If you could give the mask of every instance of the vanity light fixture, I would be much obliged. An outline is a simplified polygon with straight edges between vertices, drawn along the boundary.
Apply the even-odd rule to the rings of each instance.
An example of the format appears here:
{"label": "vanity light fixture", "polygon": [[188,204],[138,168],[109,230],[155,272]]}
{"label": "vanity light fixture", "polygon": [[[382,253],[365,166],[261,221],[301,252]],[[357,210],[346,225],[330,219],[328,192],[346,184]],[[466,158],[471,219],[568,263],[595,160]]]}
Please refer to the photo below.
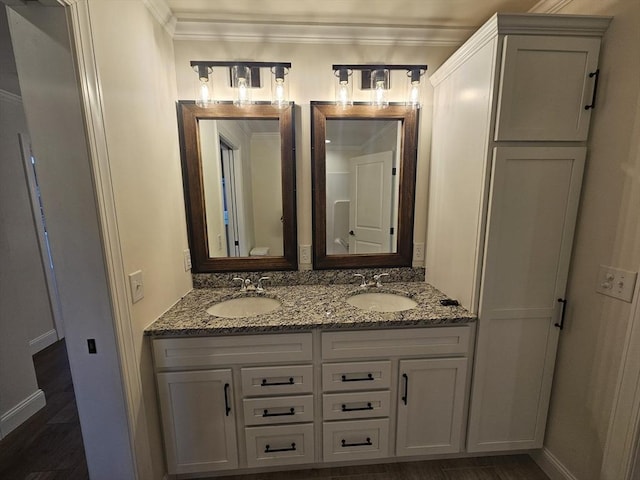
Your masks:
{"label": "vanity light fixture", "polygon": [[349,79],[353,71],[360,71],[363,78],[361,89],[371,89],[371,99],[370,104],[379,108],[386,108],[389,104],[390,72],[394,70],[406,70],[408,79],[408,87],[406,104],[415,108],[419,108],[421,95],[421,76],[427,71],[427,65],[402,65],[368,64],[355,65],[351,64],[334,64],[332,68],[337,79],[336,90],[336,105],[345,107],[353,104],[351,93],[353,82]]}
{"label": "vanity light fixture", "polygon": [[282,107],[289,104],[288,83],[284,80],[291,67],[291,62],[254,62],[232,61],[191,61],[190,64],[199,75],[199,79],[196,104],[205,107],[213,103],[210,77],[214,67],[225,67],[231,70],[231,85],[234,89],[234,104],[240,106],[252,104],[252,88],[257,88],[255,82],[252,82],[252,73],[257,74],[260,68],[269,68],[272,74],[271,103],[275,106]]}

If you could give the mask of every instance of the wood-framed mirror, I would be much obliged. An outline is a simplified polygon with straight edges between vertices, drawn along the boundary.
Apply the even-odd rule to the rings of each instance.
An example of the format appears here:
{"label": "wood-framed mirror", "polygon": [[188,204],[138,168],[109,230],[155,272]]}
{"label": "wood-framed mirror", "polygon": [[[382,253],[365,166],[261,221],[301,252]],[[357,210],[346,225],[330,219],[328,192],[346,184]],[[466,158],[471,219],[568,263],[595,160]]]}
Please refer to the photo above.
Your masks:
{"label": "wood-framed mirror", "polygon": [[221,102],[202,108],[192,101],[179,101],[177,105],[182,165],[189,241],[192,259],[192,272],[197,273],[235,271],[297,270],[296,182],[295,178],[294,105],[278,108],[265,101],[246,106],[237,106],[230,102]]}
{"label": "wood-framed mirror", "polygon": [[344,107],[327,102],[311,102],[312,139],[313,263],[315,269],[412,266],[413,235],[418,128],[418,110],[402,104],[392,104],[382,109],[362,103]]}

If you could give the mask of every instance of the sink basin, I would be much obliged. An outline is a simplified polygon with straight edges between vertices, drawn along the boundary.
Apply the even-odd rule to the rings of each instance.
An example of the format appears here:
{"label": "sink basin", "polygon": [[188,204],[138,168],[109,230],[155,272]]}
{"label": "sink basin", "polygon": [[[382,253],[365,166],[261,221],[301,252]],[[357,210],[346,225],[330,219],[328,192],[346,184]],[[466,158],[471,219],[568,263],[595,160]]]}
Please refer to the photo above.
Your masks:
{"label": "sink basin", "polygon": [[239,297],[220,302],[207,309],[207,313],[211,315],[226,318],[238,318],[255,316],[273,311],[280,307],[281,303],[276,299],[265,297]]}
{"label": "sink basin", "polygon": [[373,292],[354,295],[347,299],[347,303],[360,309],[379,312],[397,312],[411,309],[417,306],[417,303],[413,300],[404,296],[390,293],[383,293]]}

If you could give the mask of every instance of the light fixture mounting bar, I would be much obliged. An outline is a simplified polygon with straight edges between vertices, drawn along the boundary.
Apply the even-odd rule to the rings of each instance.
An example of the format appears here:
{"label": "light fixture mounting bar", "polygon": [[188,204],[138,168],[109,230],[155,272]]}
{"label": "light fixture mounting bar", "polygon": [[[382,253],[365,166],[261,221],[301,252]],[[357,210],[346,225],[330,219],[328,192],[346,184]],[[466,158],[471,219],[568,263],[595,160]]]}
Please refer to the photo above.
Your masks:
{"label": "light fixture mounting bar", "polygon": [[367,70],[410,70],[427,70],[428,65],[419,65],[405,64],[401,65],[369,64],[334,64],[331,68],[335,71],[343,69],[354,70],[360,70],[358,71]]}
{"label": "light fixture mounting bar", "polygon": [[193,66],[218,67],[224,67],[243,66],[251,68],[265,68],[278,67],[291,68],[292,63],[288,62],[265,62],[243,61],[191,61],[189,66]]}

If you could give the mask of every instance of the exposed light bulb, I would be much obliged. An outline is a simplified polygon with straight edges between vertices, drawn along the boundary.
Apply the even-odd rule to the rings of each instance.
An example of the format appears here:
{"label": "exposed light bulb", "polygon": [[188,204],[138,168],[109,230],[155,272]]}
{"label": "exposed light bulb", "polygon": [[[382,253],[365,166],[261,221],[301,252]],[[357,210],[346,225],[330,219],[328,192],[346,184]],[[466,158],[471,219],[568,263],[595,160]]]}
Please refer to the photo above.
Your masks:
{"label": "exposed light bulb", "polygon": [[335,100],[337,105],[344,108],[353,104],[352,95],[352,83],[349,82],[350,71],[344,68],[337,70],[334,74],[336,75],[337,79],[335,94]]}
{"label": "exposed light bulb", "polygon": [[274,95],[274,100],[276,104],[281,105],[282,105],[285,100],[285,96],[284,81],[283,79],[279,79],[275,81],[277,82],[276,83]]}
{"label": "exposed light bulb", "polygon": [[246,79],[242,78],[238,78],[238,103],[242,105],[246,103],[247,103],[248,95],[248,89]]}
{"label": "exposed light bulb", "polygon": [[199,102],[200,106],[205,106],[210,103],[210,90],[209,88],[208,81],[201,81],[200,88]]}
{"label": "exposed light bulb", "polygon": [[377,107],[380,108],[387,106],[386,95],[386,91],[384,87],[384,81],[377,81],[375,85],[375,98],[374,102]]}
{"label": "exposed light bulb", "polygon": [[412,83],[410,87],[409,99],[408,101],[410,106],[415,107],[419,107],[420,105],[420,84],[419,82],[417,83]]}

